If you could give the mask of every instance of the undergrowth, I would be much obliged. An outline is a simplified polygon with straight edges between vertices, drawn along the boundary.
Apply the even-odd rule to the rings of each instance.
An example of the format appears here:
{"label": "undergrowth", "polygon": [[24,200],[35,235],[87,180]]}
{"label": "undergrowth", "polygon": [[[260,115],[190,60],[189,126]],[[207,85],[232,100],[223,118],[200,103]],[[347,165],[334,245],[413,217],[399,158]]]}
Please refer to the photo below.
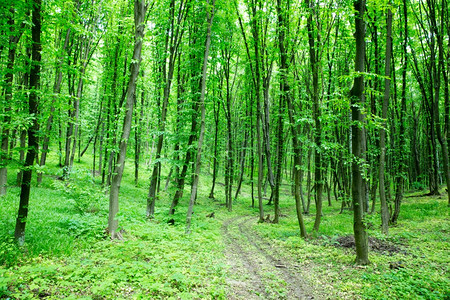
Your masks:
{"label": "undergrowth", "polygon": [[[194,233],[188,236],[184,235],[184,220],[187,207],[183,201],[174,217],[174,226],[167,224],[170,195],[165,193],[158,202],[154,219],[148,220],[145,216],[147,185],[142,183],[137,188],[131,178],[125,177],[121,187],[119,221],[125,241],[111,241],[106,232],[108,213],[108,199],[101,187],[98,176],[94,179],[84,163],[75,166],[67,180],[61,181],[61,171],[56,167],[48,169],[41,186],[32,188],[26,232],[26,244],[19,248],[13,241],[15,218],[18,202],[19,188],[13,186],[15,173],[10,172],[10,186],[7,196],[2,198],[0,238],[0,298],[21,299],[55,298],[118,299],[164,299],[174,297],[184,299],[204,298],[221,299],[225,297],[224,285],[225,269],[223,262],[223,245],[220,234],[220,225],[216,219],[207,218],[209,202],[196,206]],[[144,173],[141,178],[149,175]]]}
{"label": "undergrowth", "polygon": [[450,280],[449,276],[450,256],[450,227],[449,210],[445,196],[435,196],[431,197],[408,197],[404,199],[398,224],[389,228],[389,237],[381,234],[381,218],[379,213],[366,216],[366,222],[371,224],[368,234],[371,240],[384,246],[383,251],[369,250],[370,265],[362,267],[354,265],[355,249],[342,247],[339,240],[353,234],[352,212],[346,211],[339,213],[340,207],[339,203],[333,203],[332,207],[325,206],[319,233],[312,234],[312,226],[314,222],[315,210],[304,218],[311,236],[305,241],[298,236],[298,224],[295,218],[295,211],[291,204],[284,203],[282,210],[288,217],[282,218],[280,224],[256,224],[253,229],[262,237],[269,239],[285,251],[279,254],[297,261],[312,284],[322,287],[327,294],[332,294],[331,298],[394,299],[450,299]]}
{"label": "undergrowth", "polygon": [[[98,177],[92,177],[87,160],[75,165],[69,180],[60,181],[61,171],[52,160],[46,170],[43,183],[37,188],[34,182],[31,194],[25,246],[19,247],[14,243],[13,236],[20,188],[14,186],[15,174],[10,170],[8,194],[0,199],[0,298],[13,299],[61,298],[112,299],[223,299],[230,295],[225,283],[230,271],[224,260],[224,242],[221,231],[222,222],[229,218],[244,215],[255,216],[254,233],[273,244],[280,258],[293,261],[301,269],[306,281],[322,291],[318,298],[355,299],[449,299],[449,249],[449,215],[445,197],[409,197],[404,199],[398,225],[390,228],[389,237],[380,233],[380,217],[378,213],[367,216],[366,221],[370,226],[369,235],[379,243],[393,245],[396,251],[370,251],[371,265],[357,268],[353,263],[354,249],[342,247],[342,239],[352,234],[352,212],[346,211],[340,214],[340,203],[335,200],[329,208],[324,202],[324,213],[319,232],[304,240],[299,237],[293,198],[284,191],[281,200],[282,217],[279,224],[256,224],[257,208],[250,208],[251,192],[248,185],[244,185],[240,196],[234,204],[232,214],[224,208],[223,186],[217,185],[215,200],[209,199],[210,177],[203,174],[195,210],[191,236],[183,234],[189,193],[188,187],[174,216],[167,215],[174,190],[162,191],[156,205],[155,217],[149,221],[145,216],[148,171],[142,170],[141,182],[135,187],[131,163],[127,164],[120,195],[119,225],[123,231],[124,241],[111,241],[107,235],[108,199]],[[309,215],[304,216],[310,235],[315,214],[313,206]],[[265,213],[273,215],[273,207],[264,205]],[[211,212],[215,212],[217,218],[206,218]],[[167,224],[170,219],[174,225]]]}

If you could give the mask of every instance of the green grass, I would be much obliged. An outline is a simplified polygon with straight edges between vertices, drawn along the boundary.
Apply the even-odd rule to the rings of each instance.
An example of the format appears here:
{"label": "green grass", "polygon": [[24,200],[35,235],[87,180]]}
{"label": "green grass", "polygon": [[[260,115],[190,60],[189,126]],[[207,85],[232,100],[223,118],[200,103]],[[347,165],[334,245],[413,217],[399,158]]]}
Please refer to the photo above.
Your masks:
{"label": "green grass", "polygon": [[[178,298],[186,299],[203,298],[225,298],[224,288],[225,268],[223,264],[223,245],[220,234],[221,225],[218,220],[205,217],[213,204],[208,200],[197,207],[192,235],[184,235],[184,221],[187,208],[184,201],[175,214],[175,227],[167,224],[168,216],[169,196],[163,193],[157,207],[154,220],[149,221],[145,217],[147,186],[144,182],[138,187],[134,186],[133,178],[126,177],[121,186],[119,224],[125,230],[124,241],[110,241],[105,232],[108,214],[108,198],[101,190],[98,177],[93,181],[85,164],[76,164],[69,183],[55,179],[61,172],[55,167],[49,167],[43,182],[39,188],[33,186],[30,201],[30,208],[26,231],[26,244],[20,248],[14,244],[12,239],[18,202],[19,188],[10,186],[7,196],[1,199],[2,203],[0,223],[5,225],[0,230],[0,298],[31,299],[49,296],[56,298],[121,299]],[[14,183],[14,172],[10,170],[10,185]],[[133,174],[130,163],[127,167],[128,174]],[[144,171],[142,182],[149,176]]]}
{"label": "green grass", "polygon": [[[333,203],[332,207],[325,206],[319,234],[319,238],[309,238],[306,242],[298,236],[298,227],[292,205],[286,205],[288,198],[285,199],[283,212],[288,214],[288,218],[282,218],[280,224],[274,225],[261,224],[253,226],[260,235],[271,240],[286,251],[281,255],[292,257],[311,274],[311,284],[323,287],[325,291],[337,298],[390,299],[450,299],[450,268],[450,221],[446,195],[434,197],[409,197],[404,199],[398,225],[391,228],[388,238],[380,233],[381,218],[379,214],[369,215],[365,219],[374,225],[368,231],[370,236],[391,243],[403,251],[391,255],[372,251],[368,254],[372,264],[366,267],[354,266],[353,261],[355,256],[354,251],[334,246],[338,237],[352,234],[352,212],[339,213],[340,208],[339,203]],[[304,217],[310,234],[314,221],[314,209],[310,215]],[[391,264],[401,264],[399,269],[390,269]]]}
{"label": "green grass", "polygon": [[[162,192],[157,202],[155,217],[151,222],[145,218],[149,171],[142,170],[139,187],[134,186],[132,163],[128,162],[120,192],[119,226],[125,230],[125,241],[112,241],[105,235],[108,213],[108,198],[101,189],[98,176],[93,179],[88,171],[90,163],[87,159],[76,165],[69,184],[56,179],[61,173],[54,160],[50,160],[42,186],[32,188],[25,246],[19,248],[12,240],[18,204],[19,188],[13,186],[15,179],[14,171],[10,170],[8,195],[0,199],[0,298],[23,299],[35,299],[47,296],[51,298],[122,299],[172,299],[226,298],[225,282],[228,272],[223,252],[225,245],[221,235],[222,222],[228,218],[243,215],[258,216],[258,209],[250,207],[251,200],[249,186],[244,184],[240,198],[234,203],[233,212],[229,214],[222,204],[224,200],[223,187],[217,185],[215,201],[208,199],[210,180],[208,175],[201,176],[198,200],[195,207],[191,235],[183,234],[189,194],[188,187],[174,217],[175,226],[168,225],[168,211],[173,191]],[[390,228],[390,234],[387,238],[379,233],[380,216],[376,214],[367,216],[367,221],[373,224],[368,235],[398,246],[402,251],[392,255],[370,252],[371,265],[364,267],[353,266],[354,250],[336,247],[337,238],[352,234],[352,212],[346,211],[339,215],[340,203],[334,201],[331,208],[324,202],[324,213],[319,233],[305,240],[300,238],[292,197],[283,194],[281,202],[283,216],[278,224],[254,224],[253,229],[263,238],[278,247],[280,257],[292,260],[299,266],[309,284],[320,289],[331,298],[394,299],[449,299],[450,232],[449,211],[445,197],[409,197],[404,199],[398,226]],[[311,205],[311,214],[304,218],[310,234],[314,221],[314,205]],[[267,214],[273,215],[273,207],[264,205]],[[206,218],[207,213],[216,212],[216,219]],[[392,263],[401,264],[399,269],[390,269]]]}

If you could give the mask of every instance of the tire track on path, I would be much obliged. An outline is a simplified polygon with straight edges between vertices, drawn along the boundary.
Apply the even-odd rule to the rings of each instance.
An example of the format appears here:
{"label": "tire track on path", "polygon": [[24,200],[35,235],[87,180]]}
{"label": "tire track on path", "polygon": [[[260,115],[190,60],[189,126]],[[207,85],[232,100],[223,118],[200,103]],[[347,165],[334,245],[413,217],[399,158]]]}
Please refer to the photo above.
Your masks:
{"label": "tire track on path", "polygon": [[229,299],[257,299],[261,296],[268,297],[259,271],[256,267],[255,259],[251,257],[249,251],[243,249],[239,238],[232,234],[230,227],[235,227],[233,226],[241,217],[236,217],[225,221],[222,226],[222,231],[225,239],[226,247],[226,251],[225,255],[233,275],[237,275],[236,278],[227,279],[227,284],[231,293],[228,295]]}
{"label": "tire track on path", "polygon": [[226,246],[226,256],[229,267],[230,277],[227,282],[229,292],[228,299],[315,299],[312,292],[312,289],[308,287],[300,273],[296,270],[296,266],[293,262],[280,259],[277,253],[277,248],[270,244],[258,235],[251,227],[251,223],[257,221],[256,217],[241,216],[229,219],[224,222],[222,228]]}

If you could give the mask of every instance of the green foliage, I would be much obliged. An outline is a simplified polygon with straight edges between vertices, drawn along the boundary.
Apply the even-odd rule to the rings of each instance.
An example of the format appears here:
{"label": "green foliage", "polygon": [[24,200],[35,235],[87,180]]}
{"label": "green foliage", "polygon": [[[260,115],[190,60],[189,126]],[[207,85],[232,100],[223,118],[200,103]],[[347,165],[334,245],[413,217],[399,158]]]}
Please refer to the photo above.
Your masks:
{"label": "green foliage", "polygon": [[[167,209],[171,199],[170,194],[162,193],[153,221],[145,219],[146,187],[135,187],[131,176],[125,176],[121,187],[120,206],[120,224],[124,230],[125,241],[111,242],[105,232],[107,220],[107,200],[101,191],[97,178],[93,178],[85,167],[87,163],[83,161],[73,169],[70,181],[57,180],[60,171],[50,166],[41,187],[33,189],[30,215],[25,246],[20,249],[12,239],[15,212],[14,204],[20,190],[13,187],[5,198],[0,221],[5,225],[0,230],[0,298],[34,299],[40,297],[110,299],[123,298],[166,298],[177,297],[183,299],[213,298],[222,299],[227,297],[225,278],[232,278],[232,270],[228,270],[223,254],[225,250],[221,228],[224,221],[238,216],[257,215],[257,209],[249,210],[250,187],[244,184],[241,196],[234,204],[234,213],[225,213],[225,208],[207,198],[209,190],[208,177],[203,177],[195,210],[192,235],[187,236],[183,233],[187,201],[182,200],[174,217],[175,226],[168,225]],[[332,207],[325,206],[321,229],[316,238],[300,239],[291,197],[284,194],[281,200],[282,217],[279,224],[249,222],[255,237],[272,246],[278,259],[292,261],[298,266],[309,285],[323,287],[324,293],[334,298],[395,299],[401,298],[442,299],[449,293],[448,264],[449,231],[448,212],[445,201],[438,197],[405,197],[398,226],[391,228],[389,238],[379,233],[380,218],[378,214],[366,216],[366,223],[370,225],[369,236],[398,247],[401,251],[389,254],[370,250],[371,266],[356,268],[353,264],[354,250],[340,247],[340,238],[352,234],[352,212],[348,211],[339,214],[340,203],[333,200]],[[264,271],[265,293],[273,298],[287,297],[286,283],[271,272]],[[81,209],[81,204],[76,204],[75,198],[86,199],[88,194],[98,198],[99,210],[94,213]],[[309,231],[314,223],[314,206],[309,215],[304,217]],[[217,200],[222,201],[223,187],[217,187]],[[216,220],[204,217],[215,210]],[[131,174],[132,164],[126,164],[126,174]],[[241,232],[236,228],[233,234],[240,237]],[[11,180],[16,175],[10,171]],[[397,263],[400,267],[390,268]]]}
{"label": "green foliage", "polygon": [[[1,235],[0,238],[0,265],[11,266],[15,265],[18,261],[20,259],[21,253],[21,252],[18,246],[14,243],[14,239],[9,235]],[[0,288],[1,290],[1,285]]]}
{"label": "green foliage", "polygon": [[[96,179],[92,177],[83,162],[73,168],[69,181],[57,180],[60,171],[50,168],[42,186],[32,189],[30,207],[32,211],[29,216],[25,246],[21,248],[17,247],[12,238],[15,210],[15,200],[18,195],[18,189],[11,189],[10,194],[2,199],[7,210],[1,210],[0,223],[7,225],[0,228],[0,298],[33,299],[50,296],[58,298],[122,299],[129,298],[151,299],[172,298],[191,299],[208,298],[221,299],[225,298],[224,282],[225,268],[222,262],[223,243],[220,238],[220,221],[203,217],[209,212],[208,207],[211,203],[196,210],[198,216],[194,228],[195,232],[189,236],[184,235],[184,218],[187,207],[181,204],[175,216],[175,226],[167,225],[167,211],[157,210],[154,221],[148,222],[144,213],[147,188],[135,188],[132,178],[125,177],[121,189],[120,224],[124,230],[125,242],[110,241],[105,231],[107,220],[107,200]],[[100,208],[95,212],[89,211],[88,199],[96,199],[94,203]],[[170,197],[163,197],[164,206],[168,205]]]}
{"label": "green foliage", "polygon": [[95,185],[90,171],[85,169],[79,169],[75,167],[70,171],[70,177],[64,181],[54,181],[53,186],[54,188],[63,192],[66,198],[80,214],[89,213],[98,213],[102,208],[105,212],[106,208],[104,204],[107,203],[107,196],[99,190],[98,186]]}
{"label": "green foliage", "polygon": [[[450,230],[446,197],[416,197],[405,197],[402,209],[402,214],[398,225],[390,229],[390,236],[385,236],[380,233],[379,228],[381,222],[379,214],[367,215],[365,220],[369,228],[369,237],[374,238],[381,244],[390,245],[399,249],[393,252],[370,250],[369,257],[372,264],[366,267],[354,267],[353,262],[354,250],[340,247],[340,237],[352,235],[352,212],[348,211],[339,214],[340,203],[333,203],[333,207],[325,207],[319,236],[305,240],[300,239],[295,214],[292,207],[285,202],[283,211],[288,214],[289,218],[282,218],[279,225],[261,224],[254,226],[255,231],[261,236],[271,241],[282,249],[279,254],[287,259],[294,258],[301,267],[309,271],[303,275],[311,280],[310,284],[316,286],[324,286],[326,291],[332,294],[332,298],[393,299],[445,299],[450,294],[449,266],[448,250],[450,241],[448,234]],[[314,221],[314,210],[304,218],[306,225],[311,228]]]}
{"label": "green foliage", "polygon": [[417,190],[418,190],[422,191],[426,189],[427,187],[426,183],[425,183],[422,181],[414,181],[411,185],[412,189]]}

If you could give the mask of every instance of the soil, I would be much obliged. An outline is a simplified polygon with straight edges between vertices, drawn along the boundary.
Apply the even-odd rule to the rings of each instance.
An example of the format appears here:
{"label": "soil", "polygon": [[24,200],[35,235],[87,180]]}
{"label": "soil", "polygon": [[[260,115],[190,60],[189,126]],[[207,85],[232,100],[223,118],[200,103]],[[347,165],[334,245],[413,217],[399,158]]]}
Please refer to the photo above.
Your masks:
{"label": "soil", "polygon": [[225,254],[229,268],[229,275],[227,281],[228,299],[320,299],[306,282],[301,272],[295,264],[295,262],[284,259],[279,254],[281,250],[270,244],[262,238],[252,229],[252,224],[257,223],[257,218],[241,216],[226,220],[223,224],[222,230],[226,246]]}
{"label": "soil", "polygon": [[[390,242],[378,239],[373,237],[369,237],[369,246],[370,250],[383,254],[387,254],[391,255],[397,253],[401,253],[406,254],[406,251],[402,249],[396,245]],[[336,246],[346,248],[355,248],[355,241],[353,235],[349,235],[347,236],[343,236],[338,238],[335,244]]]}

